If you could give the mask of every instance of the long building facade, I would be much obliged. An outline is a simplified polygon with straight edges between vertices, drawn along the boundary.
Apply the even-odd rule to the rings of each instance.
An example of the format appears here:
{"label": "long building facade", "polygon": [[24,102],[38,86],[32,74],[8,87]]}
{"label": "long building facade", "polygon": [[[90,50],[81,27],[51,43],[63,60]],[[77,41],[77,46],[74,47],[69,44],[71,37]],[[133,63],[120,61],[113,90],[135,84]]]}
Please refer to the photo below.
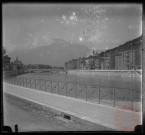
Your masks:
{"label": "long building facade", "polygon": [[141,59],[142,53],[141,55],[142,50],[143,40],[142,41],[142,36],[139,37],[131,41],[124,43],[124,44],[112,49],[106,50],[106,51],[99,54],[91,55],[89,57],[85,58],[74,59],[70,61],[65,63],[65,68],[68,69],[89,69],[106,70],[126,70],[137,69],[141,69]]}

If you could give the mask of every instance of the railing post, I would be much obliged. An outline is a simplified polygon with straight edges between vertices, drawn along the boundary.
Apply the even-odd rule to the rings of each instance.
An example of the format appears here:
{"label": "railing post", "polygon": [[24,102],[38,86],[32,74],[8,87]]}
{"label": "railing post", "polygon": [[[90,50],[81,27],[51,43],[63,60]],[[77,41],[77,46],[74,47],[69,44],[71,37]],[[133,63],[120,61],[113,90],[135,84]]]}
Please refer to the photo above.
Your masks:
{"label": "railing post", "polygon": [[101,87],[99,85],[98,96],[99,94],[98,104],[100,104],[100,89]]}
{"label": "railing post", "polygon": [[15,84],[15,76],[14,78],[14,86]]}
{"label": "railing post", "polygon": [[113,88],[113,107],[115,107],[115,88]]}
{"label": "railing post", "polygon": [[19,87],[19,81],[17,77],[17,84]]}
{"label": "railing post", "polygon": [[26,80],[26,87],[28,87],[27,77]]}
{"label": "railing post", "polygon": [[23,78],[21,76],[21,87],[22,85],[22,80]]}
{"label": "railing post", "polygon": [[40,79],[39,78],[37,83],[38,85],[38,90],[40,90]]}
{"label": "railing post", "polygon": [[26,78],[24,78],[24,87],[26,87]]}
{"label": "railing post", "polygon": [[15,84],[15,76],[14,78],[14,86]]}
{"label": "railing post", "polygon": [[15,79],[15,85],[17,85],[17,76]]}
{"label": "railing post", "polygon": [[131,109],[133,112],[133,87],[131,90]]}
{"label": "railing post", "polygon": [[21,78],[22,77],[19,77],[20,85],[20,87],[22,83]]}
{"label": "railing post", "polygon": [[18,78],[16,76],[16,85],[20,84],[18,82]]}
{"label": "railing post", "polygon": [[67,95],[67,81],[66,83],[66,97]]}
{"label": "railing post", "polygon": [[77,82],[76,84],[76,100],[77,98]]}
{"label": "railing post", "polygon": [[19,87],[20,83],[19,78],[17,78],[17,84]]}
{"label": "railing post", "polygon": [[52,79],[51,81],[51,94],[52,92]]}
{"label": "railing post", "polygon": [[16,85],[19,85],[19,82],[17,76],[16,79]]}
{"label": "railing post", "polygon": [[45,81],[45,93],[46,91],[46,79]]}
{"label": "railing post", "polygon": [[86,85],[86,102],[87,100],[87,83]]}
{"label": "railing post", "polygon": [[58,82],[58,96],[59,94],[59,80]]}
{"label": "railing post", "polygon": [[30,89],[31,87],[31,77],[30,79]]}
{"label": "railing post", "polygon": [[24,86],[24,76],[23,78],[23,88]]}
{"label": "railing post", "polygon": [[36,79],[34,79],[35,83],[35,90],[36,88]]}

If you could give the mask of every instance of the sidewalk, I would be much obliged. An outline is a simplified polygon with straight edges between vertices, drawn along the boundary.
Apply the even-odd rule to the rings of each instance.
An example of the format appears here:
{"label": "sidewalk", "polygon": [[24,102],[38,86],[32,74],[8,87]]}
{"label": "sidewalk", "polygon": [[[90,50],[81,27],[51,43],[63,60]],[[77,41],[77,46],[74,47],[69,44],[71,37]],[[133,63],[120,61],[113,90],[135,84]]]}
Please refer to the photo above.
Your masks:
{"label": "sidewalk", "polygon": [[[9,84],[3,82],[4,92],[20,97],[39,104],[44,104],[42,105],[47,106],[61,112],[63,112],[72,116],[75,116],[85,120],[91,122],[110,128],[114,130],[120,130],[118,126],[117,126],[115,122],[115,118],[116,112],[120,109],[112,107],[99,104],[91,103],[77,99],[71,98],[45,92],[32,89]],[[136,113],[131,111],[127,111],[123,113],[127,116],[133,115]]]}

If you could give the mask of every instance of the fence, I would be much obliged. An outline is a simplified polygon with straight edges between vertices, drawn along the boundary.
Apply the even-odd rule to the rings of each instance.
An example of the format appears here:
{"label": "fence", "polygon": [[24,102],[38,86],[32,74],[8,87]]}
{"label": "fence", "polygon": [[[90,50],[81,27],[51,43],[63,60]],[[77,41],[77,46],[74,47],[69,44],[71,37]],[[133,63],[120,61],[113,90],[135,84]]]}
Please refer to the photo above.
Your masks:
{"label": "fence", "polygon": [[78,99],[80,99],[91,102],[96,102],[99,104],[107,103],[109,105],[114,106],[131,105],[133,110],[134,104],[134,102],[138,100],[138,98],[133,88],[132,89],[109,87],[111,86],[102,86],[94,84],[88,83],[73,82],[65,81],[46,80],[42,79],[38,79],[21,77],[11,77],[6,79],[6,82],[12,84],[24,87],[26,87],[38,90],[56,94],[64,96],[72,97]]}

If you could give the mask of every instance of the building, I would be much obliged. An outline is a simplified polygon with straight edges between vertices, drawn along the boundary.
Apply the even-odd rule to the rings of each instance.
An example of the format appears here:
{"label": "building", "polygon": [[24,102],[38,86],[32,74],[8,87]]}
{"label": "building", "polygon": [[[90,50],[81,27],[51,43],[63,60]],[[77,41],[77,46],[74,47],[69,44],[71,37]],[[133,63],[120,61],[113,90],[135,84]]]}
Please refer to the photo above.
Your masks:
{"label": "building", "polygon": [[116,51],[115,62],[115,69],[119,70],[123,70],[121,69],[126,70],[133,69],[135,64],[134,50],[133,49],[130,49],[126,50],[122,50],[121,52],[121,50],[117,52]]}
{"label": "building", "polygon": [[85,58],[84,57],[82,58],[77,59],[77,69],[85,69]]}
{"label": "building", "polygon": [[131,41],[129,41],[125,43],[124,44],[119,46],[112,49],[107,50],[104,52],[102,52],[99,54],[93,50],[93,55],[91,55],[86,58],[84,58],[74,59],[70,61],[65,63],[65,68],[68,69],[93,69],[110,70],[130,70],[135,68],[136,69],[141,69],[141,57],[142,47],[143,43],[142,36],[139,37]]}
{"label": "building", "polygon": [[135,65],[136,70],[137,69],[141,69],[142,65],[142,56],[143,42],[143,38],[141,35],[139,38],[135,39],[133,44],[134,46],[134,51],[135,63],[134,61]]}
{"label": "building", "polygon": [[90,69],[89,58],[88,56],[85,60],[85,69]]}
{"label": "building", "polygon": [[65,69],[72,69],[72,62],[70,61],[66,62],[65,63]]}
{"label": "building", "polygon": [[95,69],[99,69],[97,70],[101,69],[101,60],[100,56],[96,56],[94,63],[95,65]]}
{"label": "building", "polygon": [[114,50],[108,50],[104,52],[103,52],[99,55],[100,57],[100,68],[103,70],[111,70],[115,69],[115,61]]}
{"label": "building", "polygon": [[21,61],[17,59],[19,58],[17,56],[16,59],[13,63],[13,70],[19,70],[23,69],[23,65]]}
{"label": "building", "polygon": [[85,69],[86,64],[85,61],[86,57],[85,59],[84,57],[80,59],[80,69]]}
{"label": "building", "polygon": [[68,69],[68,62],[65,62],[64,65],[65,69]]}
{"label": "building", "polygon": [[77,69],[78,64],[77,66],[78,63],[78,60],[76,59],[72,59],[72,69]]}
{"label": "building", "polygon": [[80,65],[81,59],[82,58],[77,59],[77,69],[80,69]]}
{"label": "building", "polygon": [[78,60],[77,59],[73,59],[67,62],[65,62],[65,69],[77,69],[78,65]]}
{"label": "building", "polygon": [[130,70],[135,68],[137,69],[141,69],[141,57],[142,41],[142,37],[140,37],[131,41],[127,42],[124,44],[116,48],[115,57],[115,69],[118,70]]}
{"label": "building", "polygon": [[88,57],[89,61],[89,69],[95,69],[95,62],[96,56],[91,55],[91,56]]}

